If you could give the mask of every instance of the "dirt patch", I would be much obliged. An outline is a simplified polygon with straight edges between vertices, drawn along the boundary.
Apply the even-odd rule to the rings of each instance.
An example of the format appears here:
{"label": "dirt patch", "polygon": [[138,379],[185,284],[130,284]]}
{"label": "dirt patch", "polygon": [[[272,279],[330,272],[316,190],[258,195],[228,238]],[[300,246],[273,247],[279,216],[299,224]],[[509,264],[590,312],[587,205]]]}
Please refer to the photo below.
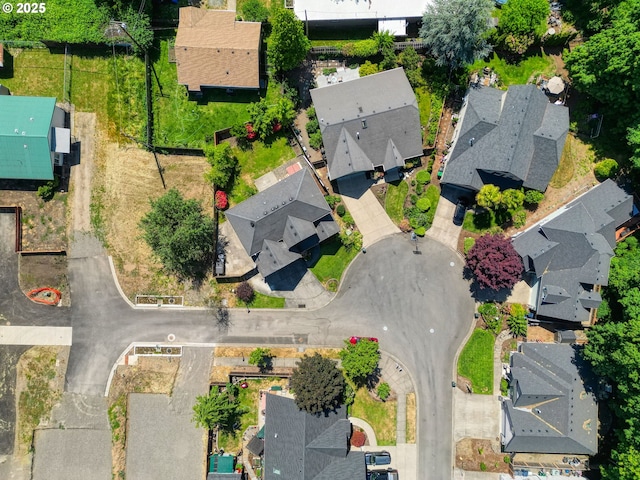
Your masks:
{"label": "dirt patch", "polygon": [[70,291],[67,276],[67,259],[66,255],[53,255],[39,254],[37,255],[19,255],[19,281],[21,290],[26,294],[30,290],[43,287],[49,287],[54,288],[61,292],[61,306],[70,306]]}
{"label": "dirt patch", "polygon": [[504,460],[509,456],[499,451],[494,451],[492,441],[466,438],[456,443],[456,467],[469,471],[483,471],[497,473],[509,473],[509,465]]}
{"label": "dirt patch", "polygon": [[416,433],[417,411],[416,398],[415,393],[410,393],[406,395],[406,443],[411,444],[416,443]]}
{"label": "dirt patch", "polygon": [[29,453],[33,445],[34,430],[40,425],[47,426],[53,406],[60,397],[63,391],[69,352],[69,347],[60,346],[54,347],[38,347],[31,348],[22,355],[17,365],[17,372],[15,392],[16,406],[16,431],[14,455],[28,461]]}
{"label": "dirt patch", "polygon": [[22,251],[40,251],[45,252],[66,250],[67,244],[66,224],[67,220],[66,213],[67,193],[57,192],[52,200],[45,202],[37,196],[35,185],[27,185],[23,183],[2,181],[0,185],[0,205],[7,206],[22,206]]}
{"label": "dirt patch", "polygon": [[[340,349],[320,349],[308,348],[303,351],[300,351],[296,348],[283,347],[279,348],[268,348],[274,358],[302,358],[305,354],[311,356],[317,353],[328,358],[338,359]],[[216,347],[214,350],[214,357],[243,357],[248,359],[255,347]]]}
{"label": "dirt patch", "polygon": [[108,412],[112,433],[112,457],[114,478],[119,478],[120,472],[125,472],[126,458],[126,448],[127,402],[129,393],[150,393],[171,395],[180,362],[178,358],[166,357],[138,357],[137,365],[118,366],[111,384],[108,398],[109,406]]}
{"label": "dirt patch", "polygon": [[509,363],[510,352],[517,350],[518,343],[516,339],[510,338],[502,342],[501,351],[501,358],[503,363]]}
{"label": "dirt patch", "polygon": [[527,340],[531,342],[535,342],[554,343],[554,333],[546,328],[539,326],[529,326],[527,332]]}
{"label": "dirt patch", "polygon": [[98,170],[93,187],[92,216],[95,220],[97,210],[102,223],[109,252],[113,256],[119,281],[126,295],[132,300],[136,294],[153,294],[184,295],[186,305],[203,305],[205,300],[216,293],[216,282],[207,280],[197,285],[187,282],[181,283],[175,277],[166,275],[162,270],[160,263],[153,258],[151,250],[141,237],[142,232],[138,226],[141,219],[150,209],[150,199],[156,199],[172,188],[178,189],[185,198],[201,201],[205,212],[211,215],[212,195],[211,187],[202,179],[209,166],[204,157],[157,155],[163,171],[167,190],[163,188],[162,182],[154,156],[150,153],[129,145],[122,146],[99,139],[97,143]]}

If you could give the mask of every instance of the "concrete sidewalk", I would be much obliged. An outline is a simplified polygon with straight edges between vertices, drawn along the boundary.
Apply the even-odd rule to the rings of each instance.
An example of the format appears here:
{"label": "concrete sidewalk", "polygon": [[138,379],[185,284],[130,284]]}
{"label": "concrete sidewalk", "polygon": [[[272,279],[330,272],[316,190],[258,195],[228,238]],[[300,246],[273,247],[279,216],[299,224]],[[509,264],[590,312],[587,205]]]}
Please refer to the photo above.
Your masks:
{"label": "concrete sidewalk", "polygon": [[72,343],[72,327],[66,327],[28,326],[0,326],[0,345],[25,345],[34,346],[38,345],[55,346],[70,346]]}

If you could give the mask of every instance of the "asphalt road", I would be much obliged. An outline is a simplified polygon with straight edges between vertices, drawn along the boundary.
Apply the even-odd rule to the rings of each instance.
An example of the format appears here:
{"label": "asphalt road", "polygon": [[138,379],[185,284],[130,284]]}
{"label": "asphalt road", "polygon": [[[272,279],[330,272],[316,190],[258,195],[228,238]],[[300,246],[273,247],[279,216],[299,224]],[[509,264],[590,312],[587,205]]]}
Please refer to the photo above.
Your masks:
{"label": "asphalt road", "polygon": [[439,480],[452,477],[452,395],[453,363],[456,351],[473,323],[473,305],[468,282],[462,279],[462,258],[436,241],[427,238],[419,240],[420,255],[414,253],[415,245],[405,236],[399,234],[387,238],[367,248],[367,253],[359,255],[347,272],[338,295],[327,307],[315,311],[291,310],[251,311],[233,310],[229,328],[221,332],[208,312],[163,309],[133,310],[120,297],[112,279],[106,256],[69,259],[70,280],[73,303],[72,311],[73,341],[67,374],[67,391],[93,395],[103,394],[111,366],[131,341],[164,342],[171,333],[176,336],[175,343],[297,343],[340,346],[345,338],[352,335],[373,336],[380,338],[380,347],[403,363],[411,374],[417,389],[419,414],[418,425],[419,471],[424,479]]}

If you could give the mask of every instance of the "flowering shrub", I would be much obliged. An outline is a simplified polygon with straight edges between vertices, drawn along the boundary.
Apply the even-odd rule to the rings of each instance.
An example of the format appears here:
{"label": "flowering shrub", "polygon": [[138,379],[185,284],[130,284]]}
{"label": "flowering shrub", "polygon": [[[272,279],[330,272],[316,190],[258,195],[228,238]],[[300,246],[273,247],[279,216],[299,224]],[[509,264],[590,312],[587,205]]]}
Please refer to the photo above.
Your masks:
{"label": "flowering shrub", "polygon": [[228,207],[228,200],[227,196],[225,192],[221,190],[218,190],[215,195],[215,207],[222,210]]}

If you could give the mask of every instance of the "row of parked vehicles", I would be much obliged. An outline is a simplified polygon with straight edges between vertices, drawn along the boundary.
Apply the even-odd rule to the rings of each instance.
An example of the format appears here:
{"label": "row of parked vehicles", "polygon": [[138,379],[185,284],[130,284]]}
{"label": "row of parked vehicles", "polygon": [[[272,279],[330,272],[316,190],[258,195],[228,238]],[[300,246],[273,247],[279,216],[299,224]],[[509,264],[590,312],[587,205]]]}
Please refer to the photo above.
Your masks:
{"label": "row of parked vehicles", "polygon": [[[365,452],[365,463],[367,468],[391,464],[391,456],[389,452],[385,451],[381,451],[379,452]],[[367,480],[398,480],[398,471],[389,467],[385,469],[379,469],[375,468],[367,470]]]}

